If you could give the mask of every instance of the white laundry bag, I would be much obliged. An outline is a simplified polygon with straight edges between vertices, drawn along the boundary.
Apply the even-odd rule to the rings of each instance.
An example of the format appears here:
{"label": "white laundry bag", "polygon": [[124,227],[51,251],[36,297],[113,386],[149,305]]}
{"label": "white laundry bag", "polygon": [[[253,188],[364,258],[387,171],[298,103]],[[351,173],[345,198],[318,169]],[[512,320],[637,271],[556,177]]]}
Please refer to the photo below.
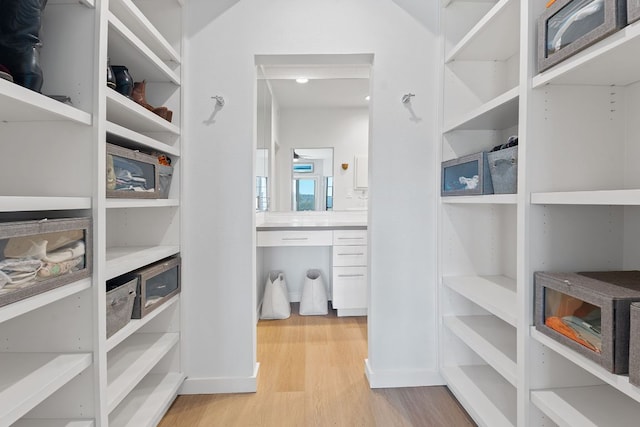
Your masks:
{"label": "white laundry bag", "polygon": [[280,271],[271,271],[268,276],[265,287],[260,319],[285,319],[290,317],[291,311],[288,290],[285,279],[284,273]]}
{"label": "white laundry bag", "polygon": [[327,290],[321,275],[321,271],[312,269],[307,271],[303,287],[299,311],[300,315],[324,315],[328,314],[328,303]]}

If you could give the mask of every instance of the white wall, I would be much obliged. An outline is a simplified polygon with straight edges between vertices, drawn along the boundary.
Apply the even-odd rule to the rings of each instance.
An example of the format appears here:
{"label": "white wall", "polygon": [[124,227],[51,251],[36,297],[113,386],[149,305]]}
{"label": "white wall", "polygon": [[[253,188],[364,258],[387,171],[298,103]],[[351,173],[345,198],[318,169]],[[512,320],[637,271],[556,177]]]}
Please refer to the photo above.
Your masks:
{"label": "white wall", "polygon": [[[368,152],[369,122],[369,112],[367,108],[305,108],[303,109],[282,109],[280,113],[279,125],[280,135],[280,149],[277,155],[280,167],[277,172],[276,177],[279,183],[280,195],[276,210],[283,211],[291,210],[291,165],[291,148],[334,148],[333,170],[334,184],[334,210],[345,210],[355,208],[366,208],[367,191],[354,192],[354,155],[366,156]],[[341,163],[349,163],[349,169],[345,171],[341,169]]]}
{"label": "white wall", "polygon": [[[430,9],[431,14],[420,13],[426,28],[391,0],[243,0],[223,11],[211,0],[189,0],[187,6],[185,72],[186,120],[183,158],[185,166],[184,199],[185,225],[184,252],[184,365],[188,379],[182,392],[219,392],[255,390],[256,355],[254,178],[256,81],[254,54],[311,54],[374,53],[371,100],[372,117],[369,152],[371,170],[369,207],[370,257],[370,297],[368,373],[372,386],[395,386],[427,384],[438,380],[437,370],[435,190],[436,144],[438,31],[437,24],[439,2],[417,2],[420,10]],[[226,106],[207,122],[214,109],[213,95],[225,95]],[[412,103],[413,113],[399,100],[407,91],[417,94]]]}

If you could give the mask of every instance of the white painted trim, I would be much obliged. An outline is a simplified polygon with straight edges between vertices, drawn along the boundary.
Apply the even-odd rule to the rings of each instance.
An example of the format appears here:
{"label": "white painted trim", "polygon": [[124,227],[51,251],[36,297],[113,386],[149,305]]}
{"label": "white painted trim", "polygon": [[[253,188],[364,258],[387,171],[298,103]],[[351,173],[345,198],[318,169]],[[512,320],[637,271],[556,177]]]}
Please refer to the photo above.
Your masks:
{"label": "white painted trim", "polygon": [[256,363],[253,375],[249,377],[229,377],[207,378],[187,378],[184,382],[178,393],[179,395],[200,394],[246,393],[252,393],[257,392],[257,377],[260,363]]}
{"label": "white painted trim", "polygon": [[389,388],[412,387],[430,386],[445,385],[444,380],[437,370],[422,370],[418,369],[414,370],[381,370],[374,372],[369,363],[369,359],[365,359],[365,374],[369,383],[370,388]]}

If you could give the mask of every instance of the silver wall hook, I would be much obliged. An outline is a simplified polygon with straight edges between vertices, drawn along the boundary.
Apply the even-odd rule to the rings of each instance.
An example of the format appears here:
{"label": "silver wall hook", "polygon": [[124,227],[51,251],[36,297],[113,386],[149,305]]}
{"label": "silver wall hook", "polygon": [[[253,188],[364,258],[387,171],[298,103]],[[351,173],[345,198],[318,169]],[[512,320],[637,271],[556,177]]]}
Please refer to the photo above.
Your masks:
{"label": "silver wall hook", "polygon": [[223,97],[218,95],[214,96],[211,97],[211,98],[216,100],[216,102],[217,106],[222,107],[224,107],[225,103],[225,101]]}
{"label": "silver wall hook", "polygon": [[409,103],[411,100],[411,98],[415,96],[415,94],[409,93],[404,95],[403,95],[402,99],[402,103],[405,104]]}

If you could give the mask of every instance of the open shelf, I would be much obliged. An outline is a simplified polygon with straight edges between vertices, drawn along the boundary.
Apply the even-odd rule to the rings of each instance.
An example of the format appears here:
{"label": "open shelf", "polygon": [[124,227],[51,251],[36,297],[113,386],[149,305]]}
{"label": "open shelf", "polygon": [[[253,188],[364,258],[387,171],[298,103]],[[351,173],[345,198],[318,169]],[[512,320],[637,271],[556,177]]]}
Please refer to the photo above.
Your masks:
{"label": "open shelf", "polygon": [[532,326],[530,332],[532,338],[559,354],[583,369],[636,401],[640,403],[640,388],[630,384],[628,376],[613,374],[591,360],[578,353],[549,337],[539,332]]}
{"label": "open shelf", "polygon": [[464,196],[441,196],[442,203],[449,204],[513,204],[513,205],[517,204],[517,194],[494,194],[490,195]]}
{"label": "open shelf", "polygon": [[472,366],[443,367],[441,372],[448,386],[467,411],[479,425],[495,427],[514,427],[517,421],[516,408],[516,389],[490,367],[485,365]]}
{"label": "open shelf", "polygon": [[128,395],[126,400],[111,413],[109,417],[109,427],[153,427],[157,425],[177,395],[178,390],[185,378],[184,374],[178,373],[169,373],[167,374],[150,374],[146,376],[132,392]]}
{"label": "open shelf", "polygon": [[517,87],[510,90],[468,113],[446,124],[444,128],[444,133],[451,132],[457,130],[500,130],[509,128],[518,124],[519,98],[519,88]]}
{"label": "open shelf", "polygon": [[0,425],[10,425],[19,419],[92,364],[92,355],[83,353],[71,354],[43,353],[0,353],[0,401]]}
{"label": "open shelf", "polygon": [[549,204],[572,205],[640,205],[640,190],[634,189],[629,190],[613,190],[591,191],[556,192],[534,193],[531,194],[531,204]]}
{"label": "open shelf", "polygon": [[517,383],[517,368],[516,329],[493,316],[474,315],[476,316],[444,316],[444,325],[458,337],[515,387]]}
{"label": "open shelf", "polygon": [[596,386],[572,387],[556,389],[537,390],[531,391],[531,400],[536,406],[557,424],[561,426],[595,426],[608,427],[613,425],[620,426],[636,426],[640,417],[640,405],[636,402],[607,385],[600,385]]}
{"label": "open shelf", "polygon": [[179,64],[181,61],[180,56],[175,50],[140,10],[131,0],[110,0],[109,5],[110,11],[133,33],[150,49],[163,61],[171,61]]}
{"label": "open shelf", "polygon": [[68,121],[86,125],[92,125],[92,118],[90,114],[74,107],[55,100],[34,91],[25,88],[19,85],[0,78],[0,116],[4,122],[26,122],[49,121]]}
{"label": "open shelf", "polygon": [[170,82],[180,86],[180,76],[168,66],[148,47],[123,23],[113,13],[108,12],[108,18],[109,26],[108,37],[109,53],[112,65],[126,65],[134,77],[135,81]]}
{"label": "open shelf", "polygon": [[178,207],[180,203],[179,199],[107,199],[106,204],[107,209],[137,208],[172,207]]}
{"label": "open shelf", "polygon": [[106,258],[107,264],[107,270],[106,279],[108,280],[118,276],[179,253],[180,247],[176,245],[170,245],[166,246],[148,246],[126,247],[115,247],[107,248]]}
{"label": "open shelf", "polygon": [[32,197],[10,196],[0,196],[0,212],[16,212],[39,211],[66,210],[76,210],[91,209],[91,198],[85,197]]}
{"label": "open shelf", "polygon": [[22,315],[62,299],[90,288],[92,283],[91,278],[86,278],[70,284],[59,287],[43,293],[35,295],[2,307],[0,307],[0,323],[1,323],[16,317]]}
{"label": "open shelf", "polygon": [[517,308],[516,281],[504,276],[446,276],[442,278],[443,284],[511,325],[515,327],[517,322]]}
{"label": "open shelf", "polygon": [[94,420],[84,419],[22,419],[11,426],[13,427],[94,427],[95,425]]}
{"label": "open shelf", "polygon": [[534,88],[549,84],[573,84],[615,86],[625,86],[640,80],[640,59],[637,54],[640,49],[640,22],[635,22],[625,28],[555,66],[535,76],[532,83]]}
{"label": "open shelf", "polygon": [[164,119],[124,96],[114,90],[110,89],[106,91],[107,97],[107,119],[112,122],[130,129],[136,132],[167,132],[176,135],[180,135],[180,128]]}
{"label": "open shelf", "polygon": [[457,60],[503,61],[515,55],[519,50],[519,41],[520,13],[519,0],[501,0],[483,17],[451,51],[445,60],[445,63]]}
{"label": "open shelf", "polygon": [[179,301],[180,296],[176,295],[156,309],[152,311],[141,319],[131,319],[128,324],[107,339],[107,351],[110,351],[137,331],[154,319],[159,315],[171,307]]}
{"label": "open shelf", "polygon": [[77,4],[79,3],[84,5],[90,8],[95,8],[95,0],[48,0],[48,4]]}
{"label": "open shelf", "polygon": [[167,333],[163,334],[134,334],[107,354],[108,363],[107,376],[108,376],[107,405],[109,412],[113,411],[166,354],[179,342],[179,333]]}
{"label": "open shelf", "polygon": [[107,136],[108,142],[112,142],[130,148],[148,148],[154,150],[163,152],[170,155],[176,156],[180,156],[180,150],[174,147],[147,136],[111,122],[106,123]]}

